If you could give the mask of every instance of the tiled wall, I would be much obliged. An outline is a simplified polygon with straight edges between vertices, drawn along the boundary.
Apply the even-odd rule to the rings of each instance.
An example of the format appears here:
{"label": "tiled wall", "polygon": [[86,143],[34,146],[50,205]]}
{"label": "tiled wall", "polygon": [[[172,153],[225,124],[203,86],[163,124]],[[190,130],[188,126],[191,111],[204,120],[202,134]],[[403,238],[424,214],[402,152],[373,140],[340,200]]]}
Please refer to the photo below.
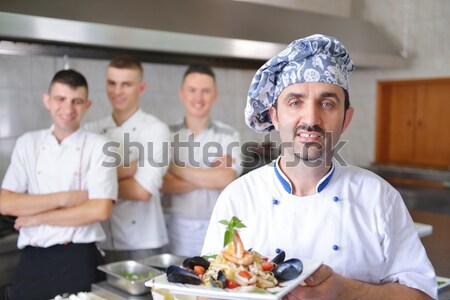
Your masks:
{"label": "tiled wall", "polygon": [[[356,110],[352,124],[343,138],[349,141],[340,153],[348,163],[364,166],[370,165],[374,159],[376,121],[376,80],[441,77],[450,77],[450,0],[376,0],[353,0],[353,14],[375,23],[382,30],[401,48],[403,40],[405,12],[408,11],[408,40],[410,47],[408,54],[408,67],[400,69],[380,70],[358,70],[351,76],[350,91],[351,101]],[[26,131],[50,126],[49,117],[41,102],[42,94],[48,89],[48,83],[55,72],[63,67],[62,58],[35,56],[16,56],[0,55],[0,180],[3,178],[16,137]],[[174,123],[182,118],[183,110],[177,94],[185,66],[174,65],[144,64],[145,78],[148,83],[148,89],[141,101],[143,109],[156,115],[167,123]],[[248,86],[255,70],[246,70],[215,68],[218,83],[219,97],[213,112],[215,118],[232,125],[240,131],[243,141],[253,140],[261,141],[264,136],[255,133],[246,127],[243,120],[243,114]],[[70,66],[86,74],[90,87],[90,96],[94,101],[94,105],[85,117],[85,121],[90,121],[111,113],[104,89],[106,61],[70,58]],[[446,105],[450,104],[448,99],[444,99]],[[405,5],[410,5],[408,10]]]}
{"label": "tiled wall", "polygon": [[[51,123],[49,116],[42,103],[42,95],[47,91],[49,82],[56,71],[64,67],[62,58],[39,56],[22,56],[0,55],[0,183],[9,163],[9,159],[17,137],[27,131],[48,127]],[[178,97],[178,92],[186,66],[178,65],[167,65],[144,63],[144,77],[148,84],[147,91],[141,99],[141,107],[146,111],[155,115],[169,124],[177,122],[183,118],[183,107]],[[230,124],[239,130],[243,141],[251,140],[260,141],[264,138],[256,134],[245,125],[243,118],[246,95],[254,70],[247,70],[214,68],[216,74],[219,96],[213,111],[214,118]],[[105,91],[105,71],[108,61],[104,60],[82,59],[69,58],[70,67],[78,70],[86,76],[90,90],[89,95],[94,103],[84,118],[84,122],[88,122],[112,113]]]}
{"label": "tiled wall", "polygon": [[[404,23],[406,19],[408,33],[407,42],[409,46],[407,59],[408,67],[400,69],[376,70],[358,70],[352,75],[350,85],[350,95],[352,104],[356,109],[353,122],[343,138],[349,140],[349,146],[341,150],[348,162],[358,165],[366,166],[375,160],[376,108],[376,85],[378,80],[450,77],[450,0],[379,0],[375,1],[369,0],[353,0],[353,14],[373,23],[392,39],[401,51],[404,39]],[[450,99],[442,99],[444,105],[450,105]]]}

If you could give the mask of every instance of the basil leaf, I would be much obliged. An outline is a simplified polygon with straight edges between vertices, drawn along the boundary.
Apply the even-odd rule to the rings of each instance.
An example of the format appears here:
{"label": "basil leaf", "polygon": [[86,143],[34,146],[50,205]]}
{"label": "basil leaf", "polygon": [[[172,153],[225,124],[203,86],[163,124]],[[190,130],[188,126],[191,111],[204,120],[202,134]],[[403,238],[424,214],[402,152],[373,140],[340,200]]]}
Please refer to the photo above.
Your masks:
{"label": "basil leaf", "polygon": [[226,246],[233,241],[234,237],[234,233],[230,231],[226,230],[228,231],[225,231],[224,240],[224,247]]}

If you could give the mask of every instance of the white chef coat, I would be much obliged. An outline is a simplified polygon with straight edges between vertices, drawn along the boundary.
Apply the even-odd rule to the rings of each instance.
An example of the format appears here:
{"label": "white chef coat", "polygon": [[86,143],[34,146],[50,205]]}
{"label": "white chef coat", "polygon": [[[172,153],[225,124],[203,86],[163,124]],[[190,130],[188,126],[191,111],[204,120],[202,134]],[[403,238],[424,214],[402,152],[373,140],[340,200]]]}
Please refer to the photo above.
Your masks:
{"label": "white chef coat", "polygon": [[[59,143],[53,134],[53,126],[52,128],[27,133],[18,138],[11,159],[11,163],[2,182],[2,188],[8,190],[19,193],[38,194],[43,194],[74,190],[88,191],[90,201],[97,199],[117,199],[117,177],[115,169],[102,166],[103,161],[108,161],[102,151],[102,147],[107,141],[104,137],[79,129]],[[21,228],[18,241],[18,248],[23,248],[28,245],[40,247],[48,247],[69,242],[78,243],[88,243],[101,241],[105,240],[105,234],[101,227],[100,223],[93,223],[81,226],[63,226],[41,225]]]}
{"label": "white chef coat", "polygon": [[[185,126],[184,121],[176,125],[171,126],[172,138],[172,159],[178,164],[182,163],[188,166],[208,169],[217,158],[229,155],[232,159],[231,167],[236,173],[238,177],[242,171],[239,133],[235,129],[230,126],[218,121],[210,121],[204,130],[194,135],[192,131]],[[175,254],[182,256],[194,256],[199,254],[202,248],[211,213],[222,189],[208,189],[200,188],[185,193],[167,194],[166,196],[169,200],[170,205],[168,209],[170,216],[169,230],[170,244],[170,251]]]}
{"label": "white chef coat", "polygon": [[[173,145],[172,152],[173,150],[172,158],[177,164],[184,163],[188,166],[203,168],[210,168],[212,163],[218,158],[228,155],[231,156],[233,161],[231,167],[236,173],[238,177],[242,171],[241,160],[240,141],[239,134],[234,128],[219,121],[210,121],[206,128],[194,136],[192,131],[186,127],[184,121],[171,127]],[[221,189],[196,189],[190,192],[175,194],[170,194],[170,206],[169,210],[171,217],[179,217],[184,219],[199,220],[208,220],[213,210],[218,197],[222,191]],[[196,144],[193,147],[185,145],[190,141]]]}
{"label": "white chef coat", "polygon": [[113,142],[107,151],[111,153],[115,153],[120,160],[116,166],[124,163],[127,158],[129,162],[139,159],[139,166],[133,178],[145,189],[153,195],[150,201],[137,201],[121,199],[114,205],[110,219],[103,223],[107,236],[107,241],[99,245],[105,250],[134,250],[158,248],[168,243],[168,235],[162,210],[159,190],[161,186],[163,177],[168,168],[170,156],[169,150],[170,142],[170,132],[168,126],[155,117],[138,109],[122,126],[117,126],[112,116],[86,125],[85,129],[106,135]]}
{"label": "white chef coat", "polygon": [[220,196],[213,212],[202,252],[203,254],[216,253],[222,249],[225,226],[218,221],[236,216],[248,227],[239,230],[245,249],[251,248],[269,257],[274,257],[277,249],[285,250],[288,259],[294,257],[320,260],[331,267],[339,274],[368,283],[377,284],[389,282],[397,282],[422,291],[434,298],[438,297],[434,270],[419,239],[412,220],[400,195],[393,187],[372,172],[353,166],[344,167],[335,162],[332,169],[317,185],[317,194],[301,197],[293,195],[291,183],[278,166],[278,162],[257,169],[231,183]]}

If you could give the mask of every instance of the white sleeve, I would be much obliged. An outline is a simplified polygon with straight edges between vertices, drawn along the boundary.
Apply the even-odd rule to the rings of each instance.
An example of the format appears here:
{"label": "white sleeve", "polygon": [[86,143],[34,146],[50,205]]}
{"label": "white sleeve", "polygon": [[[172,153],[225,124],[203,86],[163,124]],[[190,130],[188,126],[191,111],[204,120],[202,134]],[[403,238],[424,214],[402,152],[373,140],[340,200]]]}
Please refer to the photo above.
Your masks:
{"label": "white sleeve", "polygon": [[385,239],[382,246],[386,260],[385,268],[381,275],[382,283],[391,282],[398,282],[405,285],[422,291],[435,299],[437,298],[437,283],[434,270],[429,260],[415,228],[414,224],[400,195],[397,191],[393,190],[387,195],[388,199],[392,199],[391,205],[387,212],[385,227]]}
{"label": "white sleeve", "polygon": [[118,194],[118,187],[117,172],[115,167],[104,165],[109,159],[103,152],[103,146],[109,141],[102,136],[98,136],[98,139],[96,140],[91,152],[89,168],[87,175],[86,183],[89,196],[90,199],[110,199],[117,200]]}
{"label": "white sleeve", "polygon": [[145,189],[153,195],[159,194],[159,190],[162,184],[162,179],[166,172],[167,172],[170,161],[170,147],[171,135],[168,126],[162,123],[161,123],[152,130],[145,131],[140,139],[144,148],[144,156],[139,158],[138,167],[134,179]]}
{"label": "white sleeve", "polygon": [[17,139],[11,158],[11,161],[6,173],[2,182],[2,188],[8,190],[19,193],[24,193],[28,191],[29,178],[28,178],[26,166],[30,163],[26,161],[26,152],[27,147],[32,147],[31,143],[27,144],[26,140],[26,136],[22,136]]}

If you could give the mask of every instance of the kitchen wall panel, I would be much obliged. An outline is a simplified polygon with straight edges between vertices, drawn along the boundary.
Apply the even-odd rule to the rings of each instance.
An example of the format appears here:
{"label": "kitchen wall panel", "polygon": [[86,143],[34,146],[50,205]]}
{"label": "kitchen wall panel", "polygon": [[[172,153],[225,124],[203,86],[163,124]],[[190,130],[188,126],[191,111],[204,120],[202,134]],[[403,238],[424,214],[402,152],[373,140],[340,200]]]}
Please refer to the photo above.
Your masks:
{"label": "kitchen wall panel", "polygon": [[450,1],[444,0],[425,1],[421,0],[380,0],[376,1],[364,0],[352,0],[353,15],[364,19],[373,23],[389,36],[399,49],[405,49],[406,58],[409,64],[405,68],[381,70],[358,69],[351,77],[350,84],[350,98],[356,109],[353,122],[344,137],[350,140],[349,146],[342,151],[349,162],[359,165],[368,166],[375,160],[376,100],[376,85],[378,80],[450,77],[450,35],[448,31],[450,27]]}
{"label": "kitchen wall panel", "polygon": [[[63,68],[64,62],[63,57],[0,55],[0,139],[1,147],[0,180],[2,180],[9,161],[9,156],[13,148],[15,139],[26,131],[50,127],[49,115],[42,103],[42,95],[47,92],[49,83],[55,72]],[[172,65],[149,63],[144,63],[144,78],[148,85],[147,90],[141,98],[141,107],[146,111],[155,115],[166,123],[171,124],[178,122],[183,118],[183,106],[177,95],[186,65]],[[219,96],[213,111],[213,118],[232,125],[241,132],[243,141],[251,140],[262,141],[264,135],[259,135],[248,129],[243,120],[243,115],[248,87],[255,70],[249,70],[214,68],[216,75]],[[69,58],[69,66],[81,72],[86,76],[89,86],[89,97],[93,100],[93,105],[84,117],[84,122],[89,122],[107,116],[112,112],[105,91],[105,72],[108,60]]]}

